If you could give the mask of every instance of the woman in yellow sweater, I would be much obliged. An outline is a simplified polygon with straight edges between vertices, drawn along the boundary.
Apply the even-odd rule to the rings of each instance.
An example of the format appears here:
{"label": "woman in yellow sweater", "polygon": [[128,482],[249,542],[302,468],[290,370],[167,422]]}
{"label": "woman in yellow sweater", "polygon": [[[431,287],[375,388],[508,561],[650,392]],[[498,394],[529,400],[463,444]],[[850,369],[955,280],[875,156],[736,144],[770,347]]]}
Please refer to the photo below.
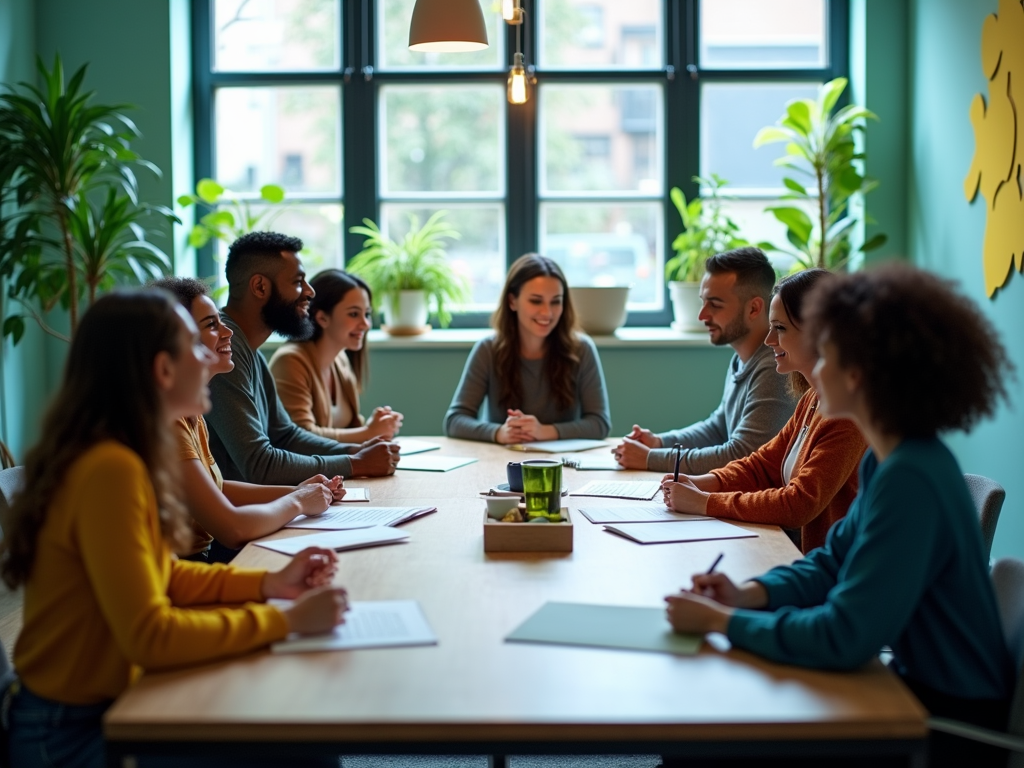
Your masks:
{"label": "woman in yellow sweater", "polygon": [[372,327],[372,295],[368,285],[357,276],[331,268],[319,273],[309,281],[315,293],[309,307],[309,314],[314,324],[313,336],[307,341],[285,343],[279,348],[269,363],[281,402],[293,421],[301,427],[321,436],[347,443],[359,443],[378,436],[390,441],[401,427],[403,416],[388,406],[376,407],[367,420],[360,414],[359,395],[364,384],[368,367],[366,334]]}
{"label": "woman in yellow sweater", "polygon": [[[104,765],[101,717],[108,705],[143,672],[201,663],[250,651],[294,633],[326,632],[342,621],[347,605],[345,590],[331,586],[337,563],[332,551],[309,548],[277,573],[179,561],[170,552],[189,544],[187,516],[177,497],[179,462],[175,461],[171,428],[177,419],[201,415],[210,406],[207,385],[213,355],[201,344],[193,319],[161,291],[113,293],[97,300],[84,316],[70,349],[63,381],[44,422],[41,440],[27,456],[25,491],[16,499],[0,557],[0,574],[10,588],[24,587],[24,623],[14,651],[14,667],[21,681],[15,685],[9,711],[11,764],[24,768]],[[267,598],[295,598],[293,606],[284,610],[264,604]]]}
{"label": "woman in yellow sweater", "polygon": [[[247,542],[274,532],[299,515],[318,515],[324,512],[333,500],[341,500],[345,493],[341,477],[328,478],[318,474],[298,486],[271,486],[224,480],[210,450],[208,430],[203,415],[179,419],[174,426],[181,467],[183,497],[192,519],[193,539],[185,553],[185,559],[207,562],[229,562]],[[229,372],[234,368],[231,346],[232,330],[223,323],[205,283],[194,278],[170,277],[153,282],[154,286],[170,292],[189,313],[199,330],[200,341],[216,356],[210,367],[211,376]]]}

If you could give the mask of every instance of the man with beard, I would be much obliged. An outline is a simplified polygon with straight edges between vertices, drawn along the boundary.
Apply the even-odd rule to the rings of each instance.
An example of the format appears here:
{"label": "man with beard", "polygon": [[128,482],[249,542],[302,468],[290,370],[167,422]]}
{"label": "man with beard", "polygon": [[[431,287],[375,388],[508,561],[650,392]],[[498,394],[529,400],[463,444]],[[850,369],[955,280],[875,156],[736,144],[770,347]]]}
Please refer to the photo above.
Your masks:
{"label": "man with beard", "polygon": [[302,340],[312,335],[313,325],[307,309],[314,294],[297,253],[304,247],[300,239],[270,232],[254,232],[237,239],[230,247],[226,263],[229,298],[220,318],[234,333],[230,348],[235,366],[231,372],[219,374],[210,381],[212,409],[207,418],[212,453],[225,479],[264,484],[296,485],[317,474],[329,477],[378,476],[392,474],[399,459],[397,445],[376,438],[360,445],[345,444],[318,436],[297,426],[280,403],[272,375],[264,357],[256,351],[274,331],[291,340]]}
{"label": "man with beard", "polygon": [[736,351],[730,362],[721,405],[706,419],[679,430],[656,434],[637,425],[612,451],[619,464],[630,469],[672,472],[675,466],[676,446],[682,447],[679,471],[686,474],[703,474],[752,453],[777,434],[793,413],[796,401],[786,391],[786,377],[777,374],[772,350],[763,343],[769,331],[768,305],[775,278],[774,270],[761,249],[746,247],[714,255],[708,259],[700,290],[703,307],[698,317],[707,327],[712,344],[719,346],[729,345]]}

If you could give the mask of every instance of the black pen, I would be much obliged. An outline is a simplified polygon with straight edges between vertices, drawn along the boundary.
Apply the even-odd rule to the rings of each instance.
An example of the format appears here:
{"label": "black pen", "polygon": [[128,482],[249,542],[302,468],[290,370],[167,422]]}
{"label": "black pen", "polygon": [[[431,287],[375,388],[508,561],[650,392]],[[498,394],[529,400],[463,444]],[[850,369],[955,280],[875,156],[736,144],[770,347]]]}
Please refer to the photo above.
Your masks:
{"label": "black pen", "polygon": [[705,575],[711,575],[724,557],[724,552],[719,554],[712,564],[708,570]]}
{"label": "black pen", "polygon": [[676,445],[676,457],[674,471],[674,482],[678,483],[679,475],[679,468],[681,457],[682,445]]}

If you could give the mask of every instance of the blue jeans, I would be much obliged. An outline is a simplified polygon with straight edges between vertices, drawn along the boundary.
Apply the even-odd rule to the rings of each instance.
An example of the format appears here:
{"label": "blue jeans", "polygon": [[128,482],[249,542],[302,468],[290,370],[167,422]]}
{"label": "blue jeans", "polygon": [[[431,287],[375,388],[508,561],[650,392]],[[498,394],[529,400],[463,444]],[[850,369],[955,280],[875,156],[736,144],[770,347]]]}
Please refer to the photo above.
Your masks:
{"label": "blue jeans", "polygon": [[103,714],[112,702],[87,705],[69,705],[39,697],[20,684],[18,692],[13,696],[9,710],[10,764],[19,768],[104,768],[105,754],[101,723]]}

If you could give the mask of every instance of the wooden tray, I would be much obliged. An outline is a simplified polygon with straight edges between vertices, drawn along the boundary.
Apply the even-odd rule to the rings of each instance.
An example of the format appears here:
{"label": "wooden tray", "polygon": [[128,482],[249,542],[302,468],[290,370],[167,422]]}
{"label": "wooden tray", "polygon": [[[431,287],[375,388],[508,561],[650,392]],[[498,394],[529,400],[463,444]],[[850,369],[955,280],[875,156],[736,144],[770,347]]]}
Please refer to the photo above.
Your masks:
{"label": "wooden tray", "polygon": [[562,507],[561,512],[566,522],[545,524],[527,523],[503,523],[489,518],[484,512],[484,552],[573,552],[573,523],[568,508]]}

